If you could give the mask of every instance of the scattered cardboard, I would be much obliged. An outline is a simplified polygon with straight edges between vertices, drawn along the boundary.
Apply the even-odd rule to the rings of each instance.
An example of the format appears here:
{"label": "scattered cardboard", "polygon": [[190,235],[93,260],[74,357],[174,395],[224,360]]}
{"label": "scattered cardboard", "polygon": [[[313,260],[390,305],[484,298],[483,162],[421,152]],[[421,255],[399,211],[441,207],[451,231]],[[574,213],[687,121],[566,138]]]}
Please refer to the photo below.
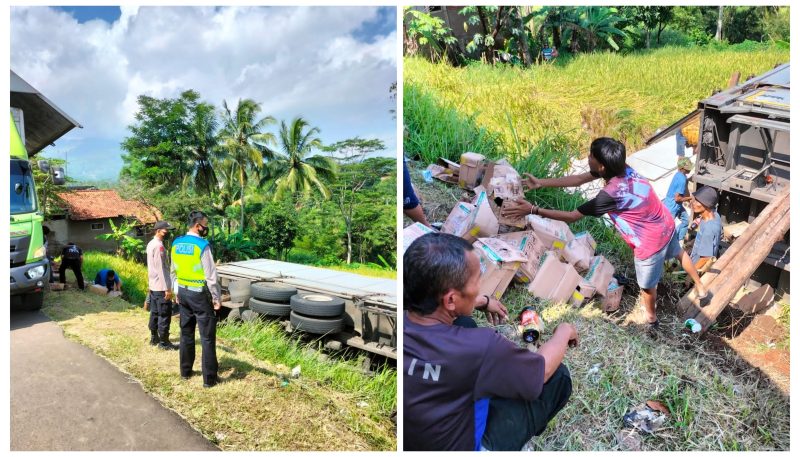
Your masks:
{"label": "scattered cardboard", "polygon": [[597,294],[606,297],[611,280],[613,279],[614,269],[613,265],[603,256],[599,255],[592,258],[587,272],[583,279],[586,282],[594,286]]}
{"label": "scattered cardboard", "polygon": [[530,283],[538,271],[541,258],[547,250],[546,246],[538,238],[533,231],[523,231],[513,232],[497,235],[497,238],[516,248],[527,258],[527,262],[523,263],[515,275],[515,280],[526,284]]}
{"label": "scattered cardboard", "polygon": [[433,229],[428,227],[423,224],[417,222],[404,228],[403,233],[403,253],[405,253],[408,248],[413,242],[413,241],[422,236],[429,233],[433,233],[437,232]]}
{"label": "scattered cardboard", "polygon": [[89,291],[98,295],[104,295],[102,296],[108,295],[108,289],[107,287],[103,285],[92,284],[87,287]]}
{"label": "scattered cardboard", "polygon": [[559,255],[553,251],[548,251],[543,255],[539,269],[534,279],[530,284],[528,288],[530,293],[539,298],[549,300],[556,302],[583,301],[583,296],[577,291],[577,287],[582,278],[572,266],[559,260]]}
{"label": "scattered cardboard", "polygon": [[723,227],[723,236],[727,239],[734,239],[740,237],[749,226],[750,225],[747,221],[742,221],[737,223],[728,225]]}
{"label": "scattered cardboard", "polygon": [[430,171],[431,175],[435,178],[447,183],[455,184],[459,184],[459,177],[460,165],[444,158],[439,158],[436,164],[429,165],[426,170]]}
{"label": "scattered cardboard", "polygon": [[514,167],[509,164],[504,158],[495,162],[489,162],[486,166],[482,182],[482,184],[491,193],[492,190],[491,183],[494,179],[503,178],[510,175],[515,176],[519,179],[519,174]]}
{"label": "scattered cardboard", "polygon": [[462,237],[468,241],[473,242],[480,237],[491,237],[497,234],[499,226],[497,219],[489,206],[488,199],[486,192],[480,192],[476,197],[473,203],[459,202],[453,209],[442,227],[442,232],[451,234]]}
{"label": "scattered cardboard", "polygon": [[459,181],[459,187],[470,190],[474,188],[480,183],[485,171],[486,164],[484,155],[472,152],[467,152],[462,154],[460,158]]}
{"label": "scattered cardboard", "polygon": [[480,295],[488,295],[500,299],[521,265],[529,260],[516,249],[503,241],[495,238],[480,238],[473,244],[479,257],[481,273],[480,282]]}
{"label": "scattered cardboard", "polygon": [[588,270],[590,261],[594,255],[596,247],[596,243],[592,236],[587,232],[582,232],[575,235],[575,238],[567,244],[561,254],[564,260],[574,266],[577,270],[582,272]]}
{"label": "scattered cardboard", "polygon": [[51,291],[62,291],[66,289],[66,284],[60,283],[51,283],[50,282],[49,287]]}
{"label": "scattered cardboard", "polygon": [[533,230],[549,249],[559,250],[563,250],[569,242],[573,240],[574,236],[568,226],[565,222],[546,218],[536,215],[528,215],[526,218],[528,227]]}
{"label": "scattered cardboard", "polygon": [[620,306],[623,291],[623,287],[617,283],[616,279],[612,279],[608,286],[607,293],[603,299],[601,305],[602,311],[609,313],[618,310]]}

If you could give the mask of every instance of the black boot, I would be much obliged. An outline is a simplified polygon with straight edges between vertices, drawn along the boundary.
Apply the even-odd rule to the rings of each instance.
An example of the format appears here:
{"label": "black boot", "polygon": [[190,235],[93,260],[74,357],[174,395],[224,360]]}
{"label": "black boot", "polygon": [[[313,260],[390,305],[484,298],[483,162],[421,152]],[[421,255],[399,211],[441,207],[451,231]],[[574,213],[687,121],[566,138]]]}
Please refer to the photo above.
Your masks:
{"label": "black boot", "polygon": [[159,337],[157,333],[158,332],[151,331],[151,334],[150,345],[154,346],[158,344],[159,342]]}
{"label": "black boot", "polygon": [[177,345],[172,344],[169,339],[169,335],[170,334],[166,333],[160,335],[160,341],[158,344],[158,348],[165,350],[179,350],[179,346]]}

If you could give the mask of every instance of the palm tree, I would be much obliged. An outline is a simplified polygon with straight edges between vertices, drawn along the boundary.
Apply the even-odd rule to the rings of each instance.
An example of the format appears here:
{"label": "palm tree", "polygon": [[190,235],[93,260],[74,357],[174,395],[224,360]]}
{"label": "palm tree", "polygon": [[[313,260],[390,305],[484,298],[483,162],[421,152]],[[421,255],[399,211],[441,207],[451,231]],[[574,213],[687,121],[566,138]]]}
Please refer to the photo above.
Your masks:
{"label": "palm tree", "polygon": [[212,160],[216,153],[218,142],[217,135],[218,122],[213,104],[201,103],[196,106],[192,121],[189,126],[190,143],[187,145],[188,157],[191,163],[191,173],[190,178],[194,189],[205,193],[210,197],[217,185],[217,178]]}
{"label": "palm tree", "polygon": [[245,99],[238,102],[237,106],[233,112],[228,108],[227,102],[223,100],[223,119],[224,125],[220,138],[222,145],[227,150],[227,158],[232,159],[232,164],[236,171],[240,188],[240,204],[241,208],[240,231],[244,231],[245,219],[245,189],[250,171],[260,169],[265,158],[270,159],[268,145],[275,142],[274,134],[263,132],[266,126],[275,122],[273,116],[266,116],[256,121],[261,109],[260,104],[250,99]]}
{"label": "palm tree", "polygon": [[321,131],[316,127],[309,128],[308,122],[301,117],[295,117],[288,126],[285,121],[281,121],[278,144],[279,150],[275,151],[269,151],[272,158],[264,167],[260,183],[261,187],[271,182],[268,191],[274,191],[273,200],[280,200],[287,192],[291,194],[300,193],[307,197],[316,189],[326,199],[330,198],[331,194],[328,184],[337,174],[337,164],[332,158],[318,155],[308,157],[311,151],[323,148],[320,138],[316,136]]}

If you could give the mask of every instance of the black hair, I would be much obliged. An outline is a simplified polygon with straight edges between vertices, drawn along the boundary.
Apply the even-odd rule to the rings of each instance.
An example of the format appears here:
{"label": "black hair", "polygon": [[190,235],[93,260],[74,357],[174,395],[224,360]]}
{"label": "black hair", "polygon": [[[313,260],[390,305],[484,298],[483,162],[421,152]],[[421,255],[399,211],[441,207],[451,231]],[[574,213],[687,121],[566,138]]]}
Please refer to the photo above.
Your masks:
{"label": "black hair", "polygon": [[439,305],[439,300],[450,289],[463,290],[469,278],[469,273],[466,258],[466,253],[474,249],[470,243],[463,239],[450,234],[436,233],[430,233],[419,238],[410,245],[403,257],[404,276],[403,283],[403,291],[404,308],[425,315],[431,314]]}
{"label": "black hair", "polygon": [[188,218],[188,227],[190,228],[201,222],[202,220],[207,218],[207,216],[201,211],[193,211],[189,213]]}
{"label": "black hair", "polygon": [[626,150],[624,144],[612,138],[604,137],[600,137],[591,142],[590,153],[600,164],[604,166],[604,173],[601,177],[607,181],[615,177],[624,175],[626,167]]}
{"label": "black hair", "polygon": [[111,269],[107,270],[106,279],[113,279],[116,275],[116,274],[113,269],[112,271]]}

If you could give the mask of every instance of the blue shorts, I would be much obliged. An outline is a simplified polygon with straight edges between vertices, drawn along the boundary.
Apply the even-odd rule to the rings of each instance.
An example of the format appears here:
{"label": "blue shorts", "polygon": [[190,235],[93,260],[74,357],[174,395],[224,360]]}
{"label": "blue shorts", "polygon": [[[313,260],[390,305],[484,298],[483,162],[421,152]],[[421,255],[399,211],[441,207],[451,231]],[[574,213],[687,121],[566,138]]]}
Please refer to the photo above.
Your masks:
{"label": "blue shorts", "polygon": [[637,282],[640,288],[645,289],[656,287],[663,273],[664,267],[664,262],[669,259],[675,258],[680,254],[681,250],[676,230],[674,231],[670,241],[659,251],[648,258],[644,259],[635,259],[635,267]]}

